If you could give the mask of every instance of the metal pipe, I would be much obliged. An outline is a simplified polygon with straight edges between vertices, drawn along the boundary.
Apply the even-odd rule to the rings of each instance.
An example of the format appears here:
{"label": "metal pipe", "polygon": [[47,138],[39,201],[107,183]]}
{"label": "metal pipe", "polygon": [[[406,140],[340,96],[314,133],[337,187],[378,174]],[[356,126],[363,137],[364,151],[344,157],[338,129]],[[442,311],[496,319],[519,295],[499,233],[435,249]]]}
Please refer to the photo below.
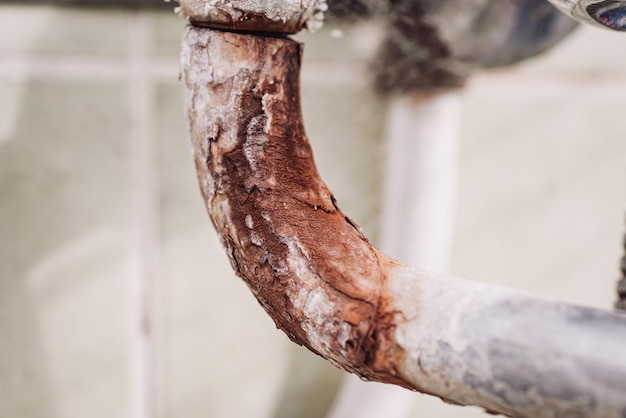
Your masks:
{"label": "metal pipe", "polygon": [[207,207],[233,266],[280,329],[293,340],[342,368],[366,379],[395,384],[440,397],[451,403],[480,406],[490,411],[518,417],[581,417],[624,418],[626,411],[626,315],[567,304],[500,287],[427,272],[395,261],[373,247],[350,219],[346,217],[317,173],[301,118],[298,80],[301,46],[288,39],[187,28],[183,43],[182,68],[188,119],[199,182]]}
{"label": "metal pipe", "polygon": [[[405,300],[398,300],[398,306],[414,311],[413,319],[396,330],[396,339],[409,351],[405,364],[414,382],[427,391],[463,404],[481,405],[490,410],[513,416],[534,417],[623,417],[626,412],[626,360],[624,354],[626,339],[626,317],[603,311],[561,303],[524,294],[501,287],[439,276],[421,279],[414,285],[398,284],[397,292]],[[407,275],[416,276],[421,273],[416,271]]]}
{"label": "metal pipe", "polygon": [[327,7],[326,0],[180,0],[180,11],[195,26],[242,32],[296,33],[303,29],[315,30],[322,26],[323,14]]}
{"label": "metal pipe", "polygon": [[595,26],[618,31],[626,31],[626,1],[620,0],[549,0],[553,5],[577,21]]}
{"label": "metal pipe", "polygon": [[156,270],[153,268],[156,256],[156,231],[155,226],[156,200],[152,167],[152,150],[150,126],[150,82],[146,76],[148,43],[147,17],[143,11],[133,13],[129,34],[129,95],[131,115],[132,171],[132,188],[131,271],[128,280],[128,297],[130,333],[129,338],[130,345],[129,362],[130,394],[129,398],[132,418],[155,418],[156,400],[154,342],[154,298]]}

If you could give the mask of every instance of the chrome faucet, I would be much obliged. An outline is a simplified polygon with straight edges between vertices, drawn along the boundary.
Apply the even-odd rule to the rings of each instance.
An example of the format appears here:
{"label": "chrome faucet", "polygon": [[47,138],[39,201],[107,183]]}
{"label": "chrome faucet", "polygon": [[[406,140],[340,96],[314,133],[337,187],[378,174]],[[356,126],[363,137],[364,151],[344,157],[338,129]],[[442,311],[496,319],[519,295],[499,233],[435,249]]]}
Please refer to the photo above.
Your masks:
{"label": "chrome faucet", "polygon": [[618,31],[626,31],[626,1],[620,0],[549,0],[553,5],[576,20],[585,23]]}

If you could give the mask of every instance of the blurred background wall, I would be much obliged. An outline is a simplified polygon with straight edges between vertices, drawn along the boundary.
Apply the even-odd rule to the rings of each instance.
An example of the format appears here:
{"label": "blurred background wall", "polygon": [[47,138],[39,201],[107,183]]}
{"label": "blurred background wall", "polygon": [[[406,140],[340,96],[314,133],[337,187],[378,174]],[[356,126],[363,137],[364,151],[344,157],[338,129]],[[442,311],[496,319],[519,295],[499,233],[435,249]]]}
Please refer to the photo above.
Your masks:
{"label": "blurred background wall", "polygon": [[[172,4],[154,9],[98,8],[58,6],[23,0],[17,4],[0,4],[0,417],[40,418],[131,417],[132,334],[129,325],[131,284],[142,278],[151,283],[150,301],[154,307],[154,357],[153,363],[157,417],[321,417],[330,404],[343,374],[287,341],[232,272],[207,216],[196,183],[185,127],[178,75],[178,45],[184,22],[171,12]],[[514,69],[486,72],[472,79],[464,95],[460,190],[452,274],[502,284],[590,306],[609,308],[613,302],[625,208],[626,154],[623,119],[626,97],[626,47],[620,35],[583,27],[553,51]],[[321,32],[297,36],[306,43],[303,82],[305,120],[320,170],[344,210],[376,241],[381,183],[386,101],[371,92],[368,68],[382,31],[375,23],[367,21],[352,25],[329,22]],[[416,393],[415,417],[483,416],[477,409],[455,407]],[[162,4],[136,0],[135,5]]]}

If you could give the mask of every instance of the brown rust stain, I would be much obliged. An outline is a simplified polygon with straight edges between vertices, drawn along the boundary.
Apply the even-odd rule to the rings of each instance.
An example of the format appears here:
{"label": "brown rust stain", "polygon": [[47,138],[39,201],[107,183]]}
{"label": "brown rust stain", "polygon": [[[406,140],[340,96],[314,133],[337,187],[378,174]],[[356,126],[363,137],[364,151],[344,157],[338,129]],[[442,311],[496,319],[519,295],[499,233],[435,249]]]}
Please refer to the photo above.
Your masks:
{"label": "brown rust stain", "polygon": [[[258,68],[240,70],[227,85],[235,89],[225,111],[234,113],[235,125],[223,126],[214,134],[198,131],[199,121],[206,116],[201,105],[192,105],[189,114],[198,178],[212,218],[235,270],[245,281],[260,303],[279,327],[295,342],[305,346],[342,368],[368,379],[412,387],[398,372],[404,353],[392,338],[395,327],[403,318],[395,311],[385,288],[388,271],[396,262],[376,250],[336,205],[334,198],[319,176],[302,122],[299,91],[299,72],[302,46],[291,40],[209,31],[208,44],[196,46],[192,54],[205,54],[216,42],[221,49],[232,48],[231,55],[243,54],[247,63],[252,53]],[[215,95],[215,105],[225,102],[224,81],[208,85],[209,95]],[[227,149],[216,144],[235,134],[235,145]],[[188,89],[195,91],[194,81],[186,79]],[[188,29],[187,36],[192,37],[200,29]],[[324,300],[317,306],[313,293]],[[323,311],[330,305],[332,312]]]}

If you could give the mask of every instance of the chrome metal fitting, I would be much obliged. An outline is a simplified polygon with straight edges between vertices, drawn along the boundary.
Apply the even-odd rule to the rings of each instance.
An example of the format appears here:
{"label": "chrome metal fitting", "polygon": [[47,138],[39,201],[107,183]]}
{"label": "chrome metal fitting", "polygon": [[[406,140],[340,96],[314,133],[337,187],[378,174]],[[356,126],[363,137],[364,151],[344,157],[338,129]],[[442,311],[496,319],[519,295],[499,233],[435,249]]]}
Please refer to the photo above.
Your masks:
{"label": "chrome metal fitting", "polygon": [[626,31],[626,1],[622,0],[548,0],[556,7],[578,21],[600,27],[606,28],[617,31]]}

